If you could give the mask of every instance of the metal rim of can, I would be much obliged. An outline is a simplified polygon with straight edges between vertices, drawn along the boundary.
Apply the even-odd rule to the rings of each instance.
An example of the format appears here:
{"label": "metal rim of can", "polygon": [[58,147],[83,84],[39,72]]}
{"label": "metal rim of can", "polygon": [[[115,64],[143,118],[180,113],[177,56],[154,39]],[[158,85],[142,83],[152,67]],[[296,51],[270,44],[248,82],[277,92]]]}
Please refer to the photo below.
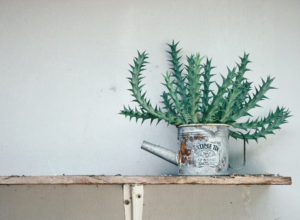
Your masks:
{"label": "metal rim of can", "polygon": [[210,126],[222,126],[229,127],[231,126],[227,124],[217,123],[210,123],[204,124],[206,123],[200,123],[196,124],[184,124],[175,126],[178,128],[185,127],[195,127]]}

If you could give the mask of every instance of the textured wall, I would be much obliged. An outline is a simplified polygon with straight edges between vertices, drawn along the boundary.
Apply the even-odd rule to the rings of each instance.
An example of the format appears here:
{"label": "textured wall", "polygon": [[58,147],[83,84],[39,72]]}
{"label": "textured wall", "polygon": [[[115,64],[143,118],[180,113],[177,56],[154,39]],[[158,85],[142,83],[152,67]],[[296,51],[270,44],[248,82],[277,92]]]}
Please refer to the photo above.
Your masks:
{"label": "textured wall", "polygon": [[[176,173],[176,167],[140,150],[140,145],[143,139],[174,149],[176,148],[176,128],[167,126],[163,122],[156,127],[146,123],[142,125],[130,122],[118,114],[123,104],[130,104],[131,98],[128,91],[129,85],[126,79],[128,75],[128,64],[136,54],[136,49],[146,49],[150,55],[150,62],[145,73],[148,95],[155,102],[160,100],[162,75],[167,69],[166,43],[173,39],[180,40],[185,54],[199,51],[203,54],[213,58],[213,63],[217,66],[215,73],[224,72],[227,64],[232,67],[244,51],[249,52],[252,63],[250,67],[253,71],[246,75],[257,85],[260,81],[260,77],[275,76],[274,86],[280,88],[269,93],[270,100],[266,100],[261,108],[252,113],[261,117],[277,105],[286,105],[291,109],[293,116],[280,132],[258,143],[252,142],[248,145],[248,163],[246,168],[239,172],[258,173],[276,173],[293,176],[294,184],[290,187],[250,188],[240,188],[246,196],[242,200],[235,187],[226,189],[238,203],[231,204],[232,211],[245,209],[245,214],[256,219],[296,219],[300,212],[295,205],[300,203],[300,181],[298,157],[300,150],[297,138],[300,121],[298,114],[300,106],[298,95],[300,91],[299,82],[300,28],[300,1],[156,1],[77,1],[73,0],[55,1],[0,1],[0,145],[0,175],[49,175],[72,174],[165,174]],[[231,141],[232,147],[232,166],[240,165],[240,142]],[[222,189],[206,187],[207,196],[212,196],[209,205],[223,198]],[[0,191],[0,203],[4,198],[11,199],[9,192]],[[214,214],[211,219],[217,218],[220,214]],[[200,201],[201,207],[206,204]]]}

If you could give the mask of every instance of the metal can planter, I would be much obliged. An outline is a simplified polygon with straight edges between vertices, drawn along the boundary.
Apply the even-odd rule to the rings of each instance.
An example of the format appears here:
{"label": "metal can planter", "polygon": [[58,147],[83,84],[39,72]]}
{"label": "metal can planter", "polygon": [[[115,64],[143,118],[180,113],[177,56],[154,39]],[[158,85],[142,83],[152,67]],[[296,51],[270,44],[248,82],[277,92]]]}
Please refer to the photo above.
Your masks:
{"label": "metal can planter", "polygon": [[177,155],[178,165],[178,169],[179,175],[223,175],[228,174],[227,171],[229,163],[228,161],[229,149],[228,134],[229,132],[228,127],[230,126],[223,124],[191,124],[189,125],[184,125],[178,126],[178,138],[180,145],[180,149]]}

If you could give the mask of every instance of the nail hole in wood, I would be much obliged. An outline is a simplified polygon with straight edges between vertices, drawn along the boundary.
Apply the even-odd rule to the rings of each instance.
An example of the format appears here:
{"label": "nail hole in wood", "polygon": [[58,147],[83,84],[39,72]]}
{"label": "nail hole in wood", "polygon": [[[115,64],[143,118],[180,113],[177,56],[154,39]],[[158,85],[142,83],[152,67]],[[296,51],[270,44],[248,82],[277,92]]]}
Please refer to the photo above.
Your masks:
{"label": "nail hole in wood", "polygon": [[130,201],[128,200],[126,200],[124,201],[125,205],[129,205],[130,203]]}

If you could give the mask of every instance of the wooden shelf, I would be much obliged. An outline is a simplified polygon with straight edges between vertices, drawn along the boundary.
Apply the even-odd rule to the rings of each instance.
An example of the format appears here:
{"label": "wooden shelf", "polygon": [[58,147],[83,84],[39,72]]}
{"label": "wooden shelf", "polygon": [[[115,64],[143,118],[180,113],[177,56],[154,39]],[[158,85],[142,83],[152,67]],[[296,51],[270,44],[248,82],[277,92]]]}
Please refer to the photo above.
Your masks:
{"label": "wooden shelf", "polygon": [[89,176],[4,176],[0,177],[0,185],[117,185],[130,184],[153,185],[182,184],[211,185],[291,185],[292,183],[291,177],[284,177],[276,175],[241,175],[219,176],[95,176],[91,175]]}

